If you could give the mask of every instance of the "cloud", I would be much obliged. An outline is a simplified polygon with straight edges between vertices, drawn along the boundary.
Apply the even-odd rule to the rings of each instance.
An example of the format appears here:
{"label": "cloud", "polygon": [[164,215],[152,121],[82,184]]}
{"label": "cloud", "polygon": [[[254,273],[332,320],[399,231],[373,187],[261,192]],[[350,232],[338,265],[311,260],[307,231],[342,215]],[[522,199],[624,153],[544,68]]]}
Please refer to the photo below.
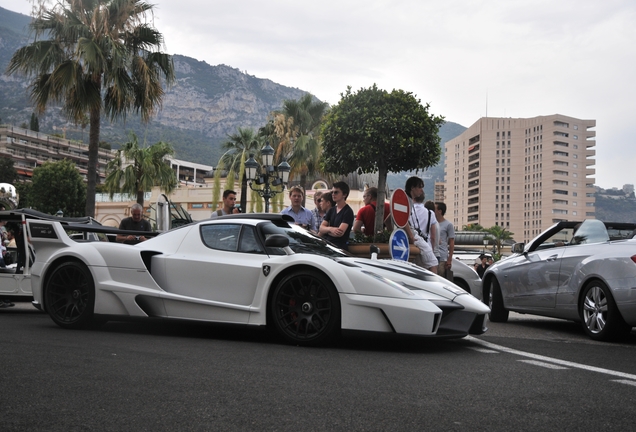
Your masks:
{"label": "cloud", "polygon": [[[156,0],[155,24],[165,36],[168,52],[186,55],[213,64],[226,64],[256,76],[311,92],[321,99],[334,105],[349,85],[356,89],[374,84],[386,89],[400,88],[414,93],[424,102],[431,102],[431,112],[468,127],[481,116],[528,117],[558,113],[579,118],[597,120],[597,148],[596,183],[606,188],[636,182],[632,175],[631,124],[636,107],[636,87],[633,60],[636,56],[636,3],[632,0],[476,0],[447,0],[443,2],[428,0],[360,0],[308,2],[285,0],[260,1]],[[15,10],[14,0],[0,0],[0,6]]]}

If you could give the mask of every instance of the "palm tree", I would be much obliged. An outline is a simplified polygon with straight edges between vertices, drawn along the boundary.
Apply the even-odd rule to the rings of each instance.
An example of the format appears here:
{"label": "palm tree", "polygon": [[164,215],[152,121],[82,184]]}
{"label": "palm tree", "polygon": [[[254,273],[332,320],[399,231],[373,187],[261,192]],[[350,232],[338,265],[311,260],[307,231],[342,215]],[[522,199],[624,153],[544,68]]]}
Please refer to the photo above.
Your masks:
{"label": "palm tree", "polygon": [[490,228],[482,230],[490,234],[496,248],[496,254],[500,257],[502,248],[504,240],[511,240],[514,233],[506,230],[505,227],[495,225]]}
{"label": "palm tree", "polygon": [[163,96],[162,77],[168,85],[174,81],[174,68],[171,56],[158,51],[163,44],[163,36],[147,20],[148,15],[152,15],[153,6],[141,0],[60,0],[50,8],[42,7],[36,13],[30,25],[35,37],[32,43],[17,50],[11,59],[7,70],[9,74],[20,72],[32,78],[30,86],[32,100],[38,113],[43,113],[49,102],[62,102],[66,116],[77,124],[87,113],[89,117],[89,150],[86,215],[95,216],[95,192],[98,179],[97,169],[101,116],[103,111],[111,120],[125,117],[130,110],[141,114],[142,121],[148,121],[161,102]]}
{"label": "palm tree", "polygon": [[320,160],[322,153],[322,147],[319,133],[322,120],[328,108],[328,104],[315,100],[311,94],[307,93],[298,100],[284,100],[282,111],[275,116],[274,121],[276,133],[281,140],[277,148],[277,154],[281,157],[286,157],[291,167],[290,177],[299,177],[299,183],[302,188],[306,189],[307,176],[322,174],[320,167]]}
{"label": "palm tree", "polygon": [[152,186],[158,186],[168,194],[176,187],[177,181],[175,173],[165,160],[166,156],[171,156],[175,153],[169,143],[159,142],[149,147],[140,147],[136,135],[131,133],[130,140],[119,149],[115,158],[107,164],[107,175],[105,181],[105,190],[110,193],[111,198],[116,193],[124,193],[136,196],[137,203],[144,205],[144,193],[151,190]]}
{"label": "palm tree", "polygon": [[240,204],[243,211],[246,211],[247,201],[247,179],[245,175],[245,162],[250,154],[258,154],[262,146],[260,138],[253,129],[237,127],[237,133],[228,135],[228,140],[221,145],[225,152],[220,158],[217,170],[223,167],[228,170],[228,177],[238,172],[238,179],[241,186],[241,200]]}

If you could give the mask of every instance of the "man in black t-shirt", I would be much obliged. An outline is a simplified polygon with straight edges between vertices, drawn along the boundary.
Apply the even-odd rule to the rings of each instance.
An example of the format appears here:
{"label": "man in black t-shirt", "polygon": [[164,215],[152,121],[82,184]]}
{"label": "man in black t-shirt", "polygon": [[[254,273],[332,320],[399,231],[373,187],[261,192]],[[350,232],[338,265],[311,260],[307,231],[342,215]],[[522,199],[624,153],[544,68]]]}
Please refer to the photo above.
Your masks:
{"label": "man in black t-shirt", "polygon": [[321,236],[343,250],[347,250],[349,237],[354,221],[354,212],[346,202],[350,189],[347,183],[342,181],[334,183],[332,191],[332,196],[336,205],[330,209],[325,216],[319,230]]}
{"label": "man in black t-shirt", "polygon": [[[142,218],[141,214],[143,209],[140,204],[136,203],[131,208],[131,217],[125,218],[120,223],[119,229],[131,231],[151,231],[149,222]],[[147,239],[145,236],[141,235],[142,236],[118,234],[116,240],[126,244],[136,244]]]}

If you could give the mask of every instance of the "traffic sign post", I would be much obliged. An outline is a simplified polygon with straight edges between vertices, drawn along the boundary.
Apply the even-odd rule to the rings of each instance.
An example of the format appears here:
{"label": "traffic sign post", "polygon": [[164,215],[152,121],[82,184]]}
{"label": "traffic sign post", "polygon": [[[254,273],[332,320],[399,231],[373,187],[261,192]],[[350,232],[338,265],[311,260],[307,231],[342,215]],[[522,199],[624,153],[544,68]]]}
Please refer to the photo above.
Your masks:
{"label": "traffic sign post", "polygon": [[392,194],[390,202],[391,214],[394,222],[399,228],[403,228],[407,225],[410,213],[410,202],[408,197],[406,193],[403,189],[397,188]]}
{"label": "traffic sign post", "polygon": [[392,259],[400,260],[404,261],[408,261],[409,257],[409,243],[407,235],[405,231],[401,229],[397,229],[392,232],[390,239],[390,252]]}

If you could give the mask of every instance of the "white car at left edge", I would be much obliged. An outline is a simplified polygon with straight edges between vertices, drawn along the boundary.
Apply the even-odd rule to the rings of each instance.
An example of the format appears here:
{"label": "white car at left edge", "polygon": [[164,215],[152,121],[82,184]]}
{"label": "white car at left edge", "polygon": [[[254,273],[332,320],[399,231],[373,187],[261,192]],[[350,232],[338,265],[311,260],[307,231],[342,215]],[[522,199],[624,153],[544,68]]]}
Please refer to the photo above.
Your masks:
{"label": "white car at left edge", "polygon": [[55,323],[64,328],[85,328],[108,321],[147,317],[270,327],[287,342],[302,345],[320,345],[339,335],[342,329],[428,337],[462,337],[485,332],[484,320],[490,308],[454,284],[410,263],[352,257],[292,223],[289,216],[277,214],[237,214],[194,223],[172,230],[136,245],[128,245],[96,241],[72,241],[59,221],[28,221],[30,238],[37,252],[32,269],[34,304],[47,312]]}

